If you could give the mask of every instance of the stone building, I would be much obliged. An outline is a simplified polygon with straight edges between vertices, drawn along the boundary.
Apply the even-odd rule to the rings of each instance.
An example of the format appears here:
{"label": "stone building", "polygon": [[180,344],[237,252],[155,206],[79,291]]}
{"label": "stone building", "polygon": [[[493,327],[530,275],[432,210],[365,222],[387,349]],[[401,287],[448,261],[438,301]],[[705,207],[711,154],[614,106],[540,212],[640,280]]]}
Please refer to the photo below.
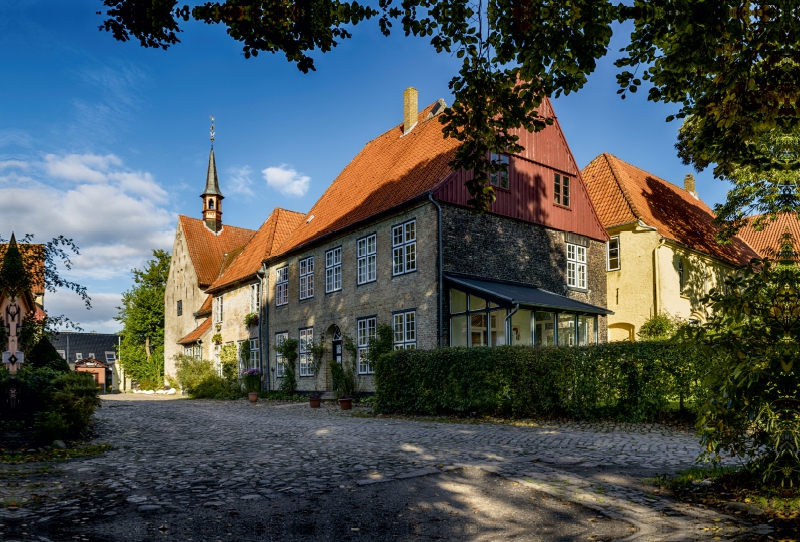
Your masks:
{"label": "stone building", "polygon": [[705,322],[706,314],[701,299],[713,288],[721,285],[725,276],[758,255],[745,241],[735,236],[727,246],[719,245],[714,238],[718,229],[713,225],[714,213],[698,196],[693,177],[687,174],[683,189],[607,153],[603,153],[583,169],[583,176],[595,208],[610,238],[606,247],[605,262],[609,309],[615,312],[608,317],[609,341],[636,340],[641,325],[654,315],[664,313],[690,321]]}

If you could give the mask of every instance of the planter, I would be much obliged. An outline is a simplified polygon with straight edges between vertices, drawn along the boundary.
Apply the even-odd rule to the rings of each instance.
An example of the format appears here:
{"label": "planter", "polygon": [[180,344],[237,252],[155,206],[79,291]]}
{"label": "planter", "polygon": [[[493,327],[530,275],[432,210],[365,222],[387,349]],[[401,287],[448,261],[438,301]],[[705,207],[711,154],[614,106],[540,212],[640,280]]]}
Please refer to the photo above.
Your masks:
{"label": "planter", "polygon": [[310,407],[313,408],[320,408],[321,406],[321,398],[309,398]]}
{"label": "planter", "polygon": [[352,407],[352,398],[349,398],[345,399],[340,399],[338,400],[340,407],[341,410],[350,410]]}
{"label": "planter", "polygon": [[253,404],[257,403],[259,396],[258,392],[249,392],[248,394],[248,398],[250,403]]}

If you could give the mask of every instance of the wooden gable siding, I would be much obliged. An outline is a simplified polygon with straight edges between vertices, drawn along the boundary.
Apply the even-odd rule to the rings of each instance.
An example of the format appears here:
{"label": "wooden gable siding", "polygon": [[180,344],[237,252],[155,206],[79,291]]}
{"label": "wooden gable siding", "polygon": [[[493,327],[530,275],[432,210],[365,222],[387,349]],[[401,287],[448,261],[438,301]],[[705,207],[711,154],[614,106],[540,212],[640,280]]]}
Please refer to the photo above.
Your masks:
{"label": "wooden gable siding", "polygon": [[[509,157],[509,190],[496,188],[496,201],[489,206],[491,213],[538,224],[551,228],[575,233],[601,241],[608,241],[608,236],[597,215],[588,194],[577,165],[556,119],[553,125],[537,133],[519,130],[520,142],[525,148],[522,153]],[[434,197],[439,201],[466,207],[470,196],[464,184],[472,175],[471,171],[453,173],[434,190]],[[555,173],[570,176],[570,208],[565,208],[553,204]],[[547,100],[544,105],[548,113],[553,112]]]}

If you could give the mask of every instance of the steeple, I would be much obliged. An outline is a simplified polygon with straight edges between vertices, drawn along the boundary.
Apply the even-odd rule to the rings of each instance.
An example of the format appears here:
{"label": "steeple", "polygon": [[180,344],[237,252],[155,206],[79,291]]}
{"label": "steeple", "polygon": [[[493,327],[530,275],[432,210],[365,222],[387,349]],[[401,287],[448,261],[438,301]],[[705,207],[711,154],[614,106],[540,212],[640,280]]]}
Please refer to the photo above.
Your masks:
{"label": "steeple", "polygon": [[210,117],[212,122],[210,133],[211,147],[209,159],[206,183],[204,192],[200,196],[203,200],[203,208],[202,212],[206,227],[215,232],[219,232],[222,228],[222,217],[221,202],[224,197],[220,191],[213,147],[213,142],[215,137],[214,126],[214,116]]}

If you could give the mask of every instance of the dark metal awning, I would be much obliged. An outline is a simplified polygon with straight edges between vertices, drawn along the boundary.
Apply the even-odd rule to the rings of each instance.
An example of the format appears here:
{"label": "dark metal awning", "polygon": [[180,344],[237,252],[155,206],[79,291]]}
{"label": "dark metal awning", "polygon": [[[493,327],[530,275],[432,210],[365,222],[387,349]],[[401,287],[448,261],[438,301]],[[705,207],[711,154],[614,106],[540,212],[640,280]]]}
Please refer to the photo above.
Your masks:
{"label": "dark metal awning", "polygon": [[487,280],[468,278],[445,274],[445,280],[455,287],[468,293],[508,307],[519,304],[523,308],[542,309],[580,313],[609,315],[614,313],[608,309],[579,301],[535,287],[510,283],[504,283]]}

